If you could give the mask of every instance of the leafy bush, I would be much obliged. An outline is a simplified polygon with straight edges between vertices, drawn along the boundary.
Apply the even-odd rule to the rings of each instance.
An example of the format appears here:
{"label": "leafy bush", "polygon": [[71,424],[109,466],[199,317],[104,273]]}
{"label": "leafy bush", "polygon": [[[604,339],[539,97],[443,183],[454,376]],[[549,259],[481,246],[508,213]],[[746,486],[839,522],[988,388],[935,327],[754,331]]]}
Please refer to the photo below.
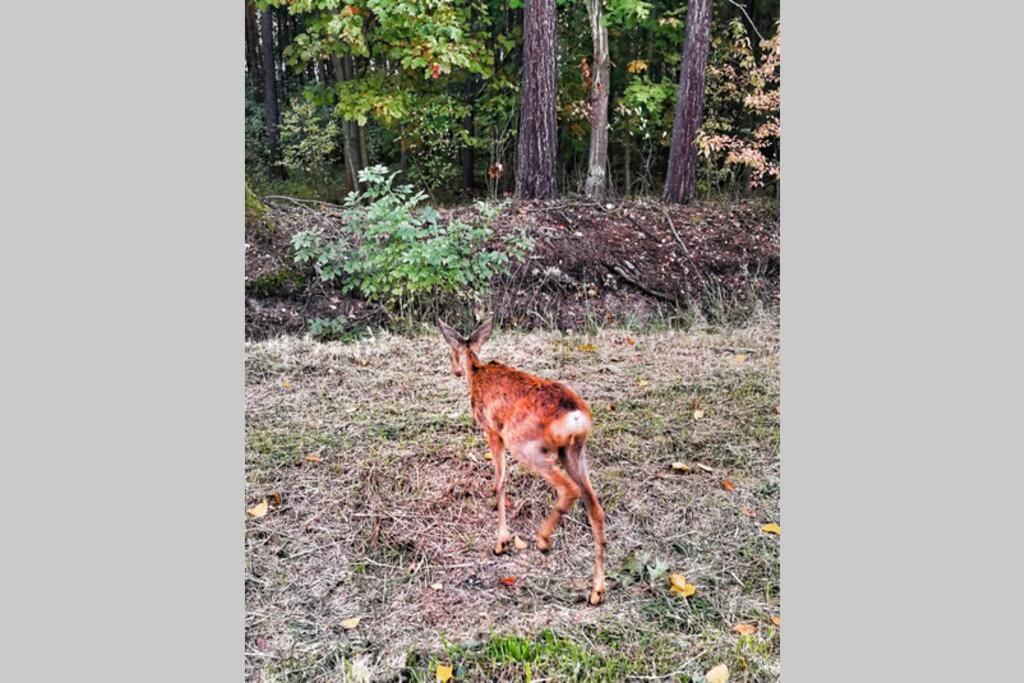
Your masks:
{"label": "leafy bush", "polygon": [[489,225],[501,210],[491,205],[477,203],[485,222],[481,226],[455,220],[443,224],[433,207],[420,206],[426,196],[407,185],[395,187],[386,167],[374,166],[360,171],[360,181],[367,185],[363,194],[351,193],[345,201],[344,224],[341,236],[332,240],[318,230],[299,232],[292,237],[295,262],[311,263],[324,282],[339,280],[344,291],[356,291],[366,300],[381,303],[390,308],[403,308],[441,297],[471,298],[482,292],[495,274],[507,273],[510,258],[521,258],[533,248],[533,242],[523,234],[504,239],[504,249],[485,249],[484,245],[495,235]]}
{"label": "leafy bush", "polygon": [[332,176],[333,169],[341,164],[342,137],[340,128],[330,111],[307,100],[296,98],[285,111],[280,126],[282,165],[291,173],[297,173],[306,175],[318,182],[326,184]]}
{"label": "leafy bush", "polygon": [[308,328],[310,336],[319,341],[328,341],[341,339],[345,333],[345,324],[341,318],[327,319],[329,318],[316,318],[309,321]]}

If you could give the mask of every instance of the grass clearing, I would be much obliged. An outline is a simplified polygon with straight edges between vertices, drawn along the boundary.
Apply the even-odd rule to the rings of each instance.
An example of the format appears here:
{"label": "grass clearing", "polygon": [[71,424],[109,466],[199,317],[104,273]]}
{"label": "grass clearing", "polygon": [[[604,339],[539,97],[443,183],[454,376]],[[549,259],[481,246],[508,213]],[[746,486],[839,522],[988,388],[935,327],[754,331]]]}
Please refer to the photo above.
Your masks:
{"label": "grass clearing", "polygon": [[[759,531],[762,523],[779,520],[778,322],[770,317],[740,327],[639,332],[616,329],[591,330],[586,334],[497,332],[481,355],[572,384],[592,406],[595,426],[588,446],[592,480],[607,514],[608,594],[599,608],[586,604],[593,549],[583,505],[576,505],[556,532],[552,552],[542,556],[532,541],[553,500],[546,483],[513,466],[508,487],[510,528],[531,545],[498,558],[490,554],[497,525],[487,444],[470,417],[468,391],[448,370],[447,347],[439,336],[376,335],[347,344],[284,338],[246,344],[246,505],[271,498],[268,515],[246,521],[246,675],[248,680],[433,680],[438,662],[453,665],[456,680],[616,681],[655,676],[668,680],[698,680],[715,663],[726,662],[735,681],[777,680],[779,673],[779,630],[770,620],[779,613],[779,537]],[[670,592],[667,574],[681,572],[698,592],[687,600]],[[736,622],[756,622],[758,630],[748,637],[731,631]],[[361,623],[349,631],[340,622],[357,615]],[[673,461],[691,465],[688,473],[673,472]],[[499,583],[504,576],[518,577],[512,587]]]}

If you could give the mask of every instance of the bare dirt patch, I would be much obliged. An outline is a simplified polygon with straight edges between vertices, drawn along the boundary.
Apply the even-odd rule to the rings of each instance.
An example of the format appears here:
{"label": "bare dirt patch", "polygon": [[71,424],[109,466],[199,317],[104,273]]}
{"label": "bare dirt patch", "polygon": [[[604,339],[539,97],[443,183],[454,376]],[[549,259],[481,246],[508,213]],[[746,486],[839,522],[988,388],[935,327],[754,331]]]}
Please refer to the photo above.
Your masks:
{"label": "bare dirt patch", "polygon": [[[439,336],[411,338],[383,335],[348,344],[281,338],[246,345],[246,505],[269,500],[269,513],[246,521],[246,675],[248,680],[337,680],[363,672],[372,680],[432,680],[438,662],[453,664],[457,680],[618,680],[655,675],[683,681],[725,661],[736,681],[777,680],[779,632],[770,617],[779,614],[779,537],[760,531],[761,524],[779,521],[778,321],[767,317],[739,329],[695,328],[642,333],[610,328],[585,336],[553,332],[497,333],[482,354],[573,385],[593,406],[595,429],[589,443],[592,480],[607,514],[609,590],[604,605],[595,608],[586,603],[593,548],[584,510],[577,504],[556,533],[552,553],[543,556],[533,545],[533,535],[553,502],[546,484],[514,466],[509,485],[510,528],[531,545],[501,557],[491,555],[496,528],[489,449],[470,417],[466,388],[447,371],[446,347]],[[669,591],[667,572],[682,572],[698,591],[687,600]],[[758,625],[753,636],[731,631],[739,621]],[[347,630],[341,622],[359,616],[358,626]],[[689,472],[674,471],[673,462],[688,464]]]}
{"label": "bare dirt patch", "polygon": [[[577,328],[586,321],[607,324],[649,320],[659,312],[694,306],[707,316],[758,301],[772,309],[779,301],[779,224],[776,206],[759,201],[699,202],[690,206],[668,206],[645,200],[605,205],[576,201],[540,202],[509,202],[493,222],[496,238],[524,229],[537,245],[527,261],[515,264],[510,274],[495,278],[485,303],[502,326]],[[341,221],[339,208],[317,202],[273,200],[266,220],[248,220],[246,234],[246,338],[261,339],[284,333],[304,334],[309,319],[343,317],[354,326],[369,323],[380,324],[385,318],[382,312],[319,282],[292,262],[290,238],[296,232],[317,227],[329,232],[336,231]],[[439,210],[442,219],[456,217],[469,223],[482,220],[473,206]]]}

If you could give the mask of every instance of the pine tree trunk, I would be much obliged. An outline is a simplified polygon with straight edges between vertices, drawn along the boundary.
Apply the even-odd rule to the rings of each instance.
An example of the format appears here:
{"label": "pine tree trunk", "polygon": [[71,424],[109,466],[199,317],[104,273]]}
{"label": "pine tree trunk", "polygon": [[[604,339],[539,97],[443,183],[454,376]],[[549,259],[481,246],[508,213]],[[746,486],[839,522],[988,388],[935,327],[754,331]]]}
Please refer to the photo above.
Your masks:
{"label": "pine tree trunk", "polygon": [[270,163],[270,176],[278,178],[283,176],[282,169],[279,165],[280,152],[278,99],[276,77],[273,38],[273,15],[269,10],[260,13],[260,31],[261,35],[260,46],[264,79],[264,96],[266,108],[266,125]]}
{"label": "pine tree trunk", "polygon": [[263,98],[263,90],[261,60],[259,38],[259,28],[254,5],[251,0],[245,0],[245,32],[246,66],[250,84],[257,99]]}
{"label": "pine tree trunk", "polygon": [[[344,156],[346,171],[346,183],[348,191],[359,190],[358,173],[361,167],[359,162],[360,156],[353,134],[354,125],[342,117],[340,123],[343,135]],[[332,55],[331,59],[336,81],[343,84],[347,79],[343,61],[336,55]]]}
{"label": "pine tree trunk", "polygon": [[546,199],[556,195],[555,179],[557,144],[557,116],[556,21],[555,0],[526,0],[524,11],[523,67],[522,104],[520,118],[516,175],[516,197],[522,199]]}
{"label": "pine tree trunk", "polygon": [[704,100],[704,86],[709,46],[711,17],[711,0],[689,0],[686,20],[686,31],[680,73],[680,81],[664,195],[664,201],[685,204],[691,201],[696,191],[696,168],[697,154],[695,138],[702,121]]}
{"label": "pine tree trunk", "polygon": [[590,114],[590,138],[588,164],[588,170],[584,190],[587,197],[598,201],[605,197],[607,190],[608,148],[608,114],[610,71],[607,28],[602,23],[602,0],[587,0],[586,4],[591,26],[593,49],[593,59],[592,78],[589,96]]}

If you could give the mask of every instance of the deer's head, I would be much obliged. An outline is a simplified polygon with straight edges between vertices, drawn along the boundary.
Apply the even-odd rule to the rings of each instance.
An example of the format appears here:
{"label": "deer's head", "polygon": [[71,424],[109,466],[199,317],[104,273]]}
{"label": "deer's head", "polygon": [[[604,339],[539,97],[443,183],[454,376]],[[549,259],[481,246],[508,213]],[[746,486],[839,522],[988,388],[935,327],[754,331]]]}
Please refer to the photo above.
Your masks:
{"label": "deer's head", "polygon": [[471,360],[475,359],[484,343],[489,339],[493,330],[493,315],[475,329],[468,338],[463,339],[457,331],[439,319],[437,322],[443,336],[451,348],[451,369],[453,374],[458,377],[462,377],[470,366]]}

